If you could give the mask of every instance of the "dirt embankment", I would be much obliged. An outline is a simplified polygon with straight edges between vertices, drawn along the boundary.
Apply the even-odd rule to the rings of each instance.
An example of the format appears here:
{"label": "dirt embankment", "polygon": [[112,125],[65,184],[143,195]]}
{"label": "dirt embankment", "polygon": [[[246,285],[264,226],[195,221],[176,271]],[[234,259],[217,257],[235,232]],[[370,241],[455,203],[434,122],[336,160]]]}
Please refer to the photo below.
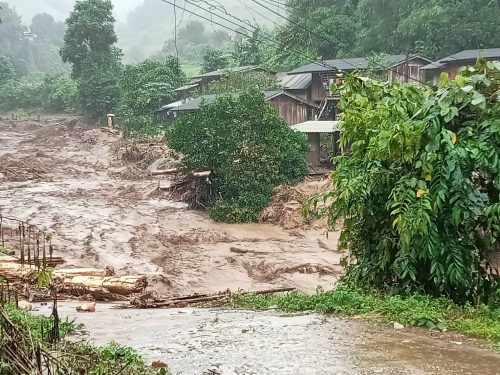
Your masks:
{"label": "dirt embankment", "polygon": [[[187,209],[185,204],[153,194],[159,185],[171,184],[171,176],[154,177],[144,176],[144,170],[157,159],[164,158],[163,168],[172,167],[170,153],[162,141],[125,143],[117,135],[97,129],[87,129],[79,121],[55,119],[43,121],[0,122],[0,210],[6,215],[29,221],[55,233],[56,253],[66,259],[66,267],[114,267],[120,275],[145,274],[152,288],[166,294],[210,293],[228,289],[258,290],[273,287],[295,287],[305,292],[313,292],[318,285],[328,289],[334,286],[342,270],[339,264],[341,255],[336,253],[338,233],[325,237],[324,231],[313,226],[291,225],[267,219],[292,230],[288,231],[276,225],[264,224],[231,225],[214,223],[204,213]],[[293,213],[295,218],[300,217],[300,208]],[[287,213],[291,205],[285,203]],[[303,198],[294,199],[301,204]]]}

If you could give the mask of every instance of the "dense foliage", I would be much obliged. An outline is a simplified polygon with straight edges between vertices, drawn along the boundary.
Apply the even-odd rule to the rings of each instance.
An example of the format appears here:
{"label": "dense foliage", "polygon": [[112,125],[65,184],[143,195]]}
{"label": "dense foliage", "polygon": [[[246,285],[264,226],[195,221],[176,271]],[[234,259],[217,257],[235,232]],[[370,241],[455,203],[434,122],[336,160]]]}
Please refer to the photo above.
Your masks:
{"label": "dense foliage", "polygon": [[396,1],[378,0],[286,0],[289,22],[278,28],[276,37],[282,47],[277,47],[275,53],[280,61],[285,62],[298,54],[290,46],[299,46],[315,55],[325,58],[365,56],[373,52],[382,53],[420,53],[428,57],[437,59],[467,49],[498,47],[500,43],[500,5],[499,1],[481,0],[460,0],[456,1],[440,0],[400,0]]}
{"label": "dense foliage", "polygon": [[112,13],[113,6],[110,0],[86,0],[78,1],[66,22],[67,27],[63,46],[60,52],[63,61],[71,63],[72,71],[72,76],[77,82],[79,100],[85,114],[89,117],[101,116],[112,110],[116,106],[119,94],[118,74],[121,67],[120,62],[120,50],[114,46],[117,40],[114,28],[114,19]]}
{"label": "dense foliage", "polygon": [[175,99],[174,90],[179,87],[186,81],[186,77],[182,70],[176,58],[168,57],[162,61],[154,60],[146,60],[140,64],[124,66],[120,81],[121,98],[118,107],[121,118],[132,118],[138,116],[149,115],[164,104]]}
{"label": "dense foliage", "polygon": [[219,50],[215,50],[209,49],[203,57],[202,65],[200,73],[201,74],[218,70],[227,68],[230,62],[227,56],[223,51]]}
{"label": "dense foliage", "polygon": [[76,82],[69,77],[64,75],[48,75],[44,76],[38,75],[29,75],[17,80],[11,80],[7,83],[3,85],[0,84],[0,110],[16,110],[20,109],[58,113],[75,111],[78,107]]}
{"label": "dense foliage", "polygon": [[327,210],[331,224],[343,219],[344,226],[339,247],[350,252],[347,279],[364,287],[395,290],[402,293],[423,292],[437,296],[446,296],[458,302],[473,301],[500,302],[498,281],[487,269],[487,253],[498,248],[500,213],[499,191],[500,187],[500,106],[498,94],[500,86],[500,62],[488,62],[476,67],[463,69],[454,81],[444,80],[436,94],[429,89],[410,85],[384,83],[357,76],[350,76],[341,90],[341,105],[344,110],[341,143],[351,146],[352,155],[339,158],[333,176],[334,191],[325,194],[334,197],[335,201]]}
{"label": "dense foliage", "polygon": [[9,57],[14,67],[17,77],[23,76],[29,73],[42,73],[56,74],[65,72],[69,69],[61,60],[58,55],[59,48],[62,46],[64,33],[64,24],[61,22],[56,22],[52,16],[45,14],[41,14],[35,15],[27,27],[22,24],[20,16],[16,12],[14,8],[10,8],[8,4],[0,1],[0,54],[4,55]]}
{"label": "dense foliage", "polygon": [[211,195],[205,198],[211,216],[216,220],[230,222],[249,222],[257,220],[259,212],[267,205],[270,200],[273,187],[280,184],[292,183],[302,179],[307,171],[305,156],[307,145],[304,135],[291,130],[274,109],[264,102],[263,95],[257,91],[251,90],[236,97],[224,96],[217,98],[214,102],[202,104],[200,110],[183,116],[175,123],[167,137],[169,146],[181,154],[184,168],[191,171],[211,171]]}
{"label": "dense foliage", "polygon": [[271,73],[262,71],[252,71],[254,72],[240,73],[228,72],[227,74],[223,75],[219,81],[215,81],[209,84],[207,90],[209,94],[236,93],[248,90],[253,88],[262,91],[279,90],[280,86],[275,75]]}

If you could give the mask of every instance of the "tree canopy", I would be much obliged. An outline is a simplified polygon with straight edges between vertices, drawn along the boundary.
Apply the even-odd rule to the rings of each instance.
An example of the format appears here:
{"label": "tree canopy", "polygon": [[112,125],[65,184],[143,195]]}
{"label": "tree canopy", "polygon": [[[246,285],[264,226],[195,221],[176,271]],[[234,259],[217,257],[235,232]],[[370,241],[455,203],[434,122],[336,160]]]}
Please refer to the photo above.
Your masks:
{"label": "tree canopy", "polygon": [[60,53],[64,62],[70,62],[72,69],[72,76],[77,80],[79,97],[83,108],[87,116],[96,117],[112,110],[116,105],[119,97],[118,88],[118,82],[121,52],[115,46],[117,39],[114,29],[114,19],[112,13],[113,6],[110,0],[81,0],[76,3],[74,8],[66,22],[67,27],[64,39],[64,45],[61,49]]}
{"label": "tree canopy", "polygon": [[460,0],[451,2],[447,0],[400,0],[396,1],[382,0],[287,0],[286,5],[289,21],[277,29],[277,39],[282,47],[277,47],[275,52],[283,62],[297,54],[290,46],[298,47],[322,58],[351,57],[364,56],[373,53],[420,53],[430,58],[437,59],[467,49],[498,47],[500,43],[500,2],[485,0]]}
{"label": "tree canopy", "polygon": [[276,185],[296,182],[302,179],[307,171],[305,154],[308,149],[305,136],[290,129],[274,108],[265,103],[263,94],[256,90],[241,93],[238,98],[231,96],[222,96],[210,103],[204,103],[198,111],[180,117],[168,133],[167,140],[170,147],[182,155],[181,163],[187,171],[211,171],[211,188],[204,201],[212,218],[219,221],[232,222],[250,222],[258,220],[258,213],[270,202],[272,189]]}
{"label": "tree canopy", "polygon": [[340,247],[350,253],[346,258],[348,266],[347,280],[367,288],[376,288],[404,293],[423,292],[437,296],[447,296],[458,302],[499,301],[498,277],[488,273],[488,252],[495,251],[500,233],[500,96],[500,64],[496,62],[483,62],[476,67],[464,68],[454,81],[449,81],[445,75],[438,91],[406,84],[388,84],[355,75],[348,77],[341,91],[341,105],[344,111],[341,142],[351,147],[352,155],[338,158],[332,178],[334,187],[324,198],[333,197],[335,202],[327,209],[331,225],[342,219],[344,224]]}

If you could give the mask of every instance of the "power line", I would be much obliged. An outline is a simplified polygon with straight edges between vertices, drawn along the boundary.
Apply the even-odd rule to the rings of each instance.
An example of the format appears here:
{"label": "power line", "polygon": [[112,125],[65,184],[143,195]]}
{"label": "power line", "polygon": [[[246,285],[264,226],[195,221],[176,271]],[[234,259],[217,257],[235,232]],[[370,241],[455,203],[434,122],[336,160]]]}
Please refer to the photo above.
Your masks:
{"label": "power line", "polygon": [[[259,1],[266,1],[264,0],[252,0],[253,2],[276,15],[284,19],[291,24],[296,26],[311,34],[316,36],[329,43],[330,44],[338,47],[338,42],[337,42],[325,37],[322,35],[313,31],[298,23],[294,22],[287,17],[282,15],[282,14],[277,12],[265,4],[263,4]],[[425,84],[425,83],[406,74],[396,71],[395,73],[403,77],[419,83]],[[337,59],[353,67],[357,70],[359,67],[344,59]],[[373,64],[379,66],[385,70],[389,68],[388,67],[374,61],[372,61]]]}
{"label": "power line", "polygon": [[[200,18],[226,29],[229,30],[246,38],[250,38],[252,37],[236,29],[233,29],[229,27],[204,16],[191,10],[185,9],[185,11]],[[253,31],[234,22],[222,16],[216,14],[211,11],[204,8],[188,0],[184,0],[193,5],[197,8],[226,21],[238,27],[247,31],[253,32],[259,30],[259,29],[255,27]],[[312,59],[307,54],[297,49],[295,51],[310,60],[328,69],[337,70],[338,69],[325,63],[325,62]],[[180,6],[168,0],[159,0],[177,8],[181,8]],[[284,47],[278,43],[270,38],[266,38],[268,41],[280,47]],[[255,38],[260,44],[265,42],[256,38]]]}

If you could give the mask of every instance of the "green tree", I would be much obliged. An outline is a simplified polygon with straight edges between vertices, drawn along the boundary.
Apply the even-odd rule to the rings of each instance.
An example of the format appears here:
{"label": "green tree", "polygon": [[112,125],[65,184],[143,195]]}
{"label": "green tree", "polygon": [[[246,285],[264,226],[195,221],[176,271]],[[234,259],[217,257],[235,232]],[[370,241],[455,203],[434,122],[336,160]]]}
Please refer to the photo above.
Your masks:
{"label": "green tree", "polygon": [[203,57],[201,72],[202,74],[205,73],[221,69],[226,69],[229,65],[229,60],[224,51],[219,50],[215,50],[209,49]]}
{"label": "green tree", "polygon": [[75,6],[66,22],[67,27],[64,39],[64,45],[61,49],[60,53],[64,62],[69,62],[72,67],[72,77],[77,80],[78,90],[80,101],[86,115],[90,117],[98,117],[115,108],[119,97],[119,87],[118,83],[120,67],[121,51],[115,47],[117,39],[114,29],[114,19],[112,13],[113,6],[110,0],[81,0],[76,2]]}
{"label": "green tree", "polygon": [[244,38],[240,41],[236,42],[234,46],[234,51],[232,57],[237,66],[260,65],[262,61],[262,51],[261,30],[255,30],[250,38]]}
{"label": "green tree", "polygon": [[227,74],[224,74],[219,81],[215,81],[209,84],[207,90],[209,94],[237,93],[251,89],[256,89],[260,91],[268,91],[281,89],[275,75],[267,72],[256,72],[238,73],[228,71]]}
{"label": "green tree", "polygon": [[500,62],[489,63],[463,69],[454,82],[445,78],[437,92],[407,84],[389,84],[354,75],[347,78],[341,93],[341,106],[344,110],[341,143],[351,146],[352,156],[338,158],[332,178],[334,187],[323,198],[333,197],[333,202],[326,212],[332,225],[340,219],[344,225],[339,247],[349,252],[347,280],[365,288],[378,288],[401,293],[424,292],[436,296],[447,296],[458,302],[500,302],[498,278],[487,272],[486,254],[494,249],[500,235],[500,103],[498,94],[500,86]]}
{"label": "green tree", "polygon": [[10,58],[6,56],[0,55],[0,87],[5,84],[15,79],[15,72],[14,67]]}
{"label": "green tree", "polygon": [[186,77],[181,68],[177,59],[173,57],[168,57],[164,61],[152,60],[148,60],[136,65],[127,65],[124,67],[120,81],[120,87],[122,91],[119,107],[119,115],[130,119],[137,116],[150,115],[155,110],[168,101],[175,99],[175,94],[173,90],[185,83]]}
{"label": "green tree", "polygon": [[176,121],[166,136],[169,146],[181,154],[183,167],[187,170],[202,171],[211,171],[210,181],[211,187],[202,203],[206,205],[212,218],[219,221],[232,222],[249,222],[258,220],[258,214],[270,201],[273,187],[280,184],[293,183],[303,178],[307,171],[305,155],[308,148],[304,135],[291,130],[275,109],[266,104],[262,94],[255,89],[241,94],[238,98],[227,96],[218,97],[214,102],[202,104],[201,108],[194,113],[185,115]]}

